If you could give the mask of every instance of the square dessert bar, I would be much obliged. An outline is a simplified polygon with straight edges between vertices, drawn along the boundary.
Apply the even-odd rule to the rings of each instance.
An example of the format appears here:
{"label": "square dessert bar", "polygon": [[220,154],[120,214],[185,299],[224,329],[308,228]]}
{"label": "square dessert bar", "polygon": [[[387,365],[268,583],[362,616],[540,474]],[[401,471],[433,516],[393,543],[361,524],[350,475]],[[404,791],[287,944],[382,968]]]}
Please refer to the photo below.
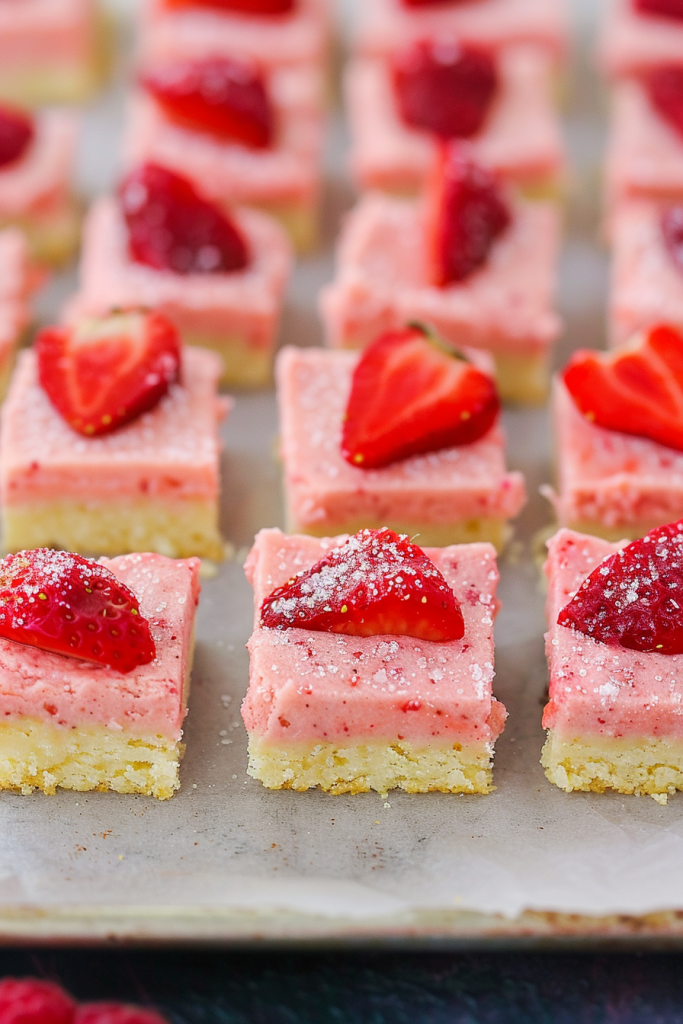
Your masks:
{"label": "square dessert bar", "polygon": [[430,284],[424,211],[419,203],[369,193],[348,215],[338,248],[336,279],[322,291],[320,301],[328,345],[362,348],[382,332],[404,326],[409,321],[424,321],[452,344],[489,350],[494,358],[499,391],[504,399],[523,402],[543,402],[548,390],[550,349],[560,332],[560,321],[554,307],[561,214],[554,203],[513,203],[511,225],[495,243],[485,266],[461,283],[441,288]]}
{"label": "square dessert bar", "polygon": [[549,494],[560,525],[615,541],[625,538],[641,537],[653,528],[683,517],[683,453],[652,440],[607,429],[589,421],[578,409],[563,382],[557,379],[553,387],[552,410],[556,448],[557,494]]}
{"label": "square dessert bar", "polygon": [[111,434],[89,438],[75,432],[54,408],[38,380],[35,352],[22,352],[0,418],[0,485],[3,521],[3,544],[8,551],[52,546],[86,554],[120,554],[132,551],[155,551],[174,557],[194,555],[220,560],[223,551],[218,522],[220,448],[218,425],[225,413],[225,403],[215,395],[221,365],[213,353],[195,349],[185,349],[180,380],[154,408]]}
{"label": "square dessert bar", "polygon": [[261,530],[244,567],[255,593],[256,625],[248,646],[250,653],[250,684],[241,712],[249,735],[249,773],[269,788],[303,790],[316,786],[335,794],[401,788],[410,792],[430,791],[484,793],[491,791],[493,744],[505,725],[506,709],[491,695],[494,672],[493,620],[496,610],[497,567],[494,549],[486,543],[425,550],[463,606],[464,639],[437,644],[405,636],[356,637],[294,628],[284,630],[263,628],[258,624],[261,601],[293,575],[314,565],[331,547],[341,545],[347,538],[319,539],[285,536],[278,530]]}
{"label": "square dessert bar", "polygon": [[321,68],[328,57],[331,16],[329,0],[297,0],[296,8],[291,14],[272,16],[223,11],[200,6],[169,10],[164,0],[142,0],[139,27],[139,57],[142,64],[203,58],[207,56],[238,56],[255,58],[265,68],[311,62]]}
{"label": "square dessert bar", "polygon": [[[552,97],[552,64],[549,55],[538,47],[514,46],[501,51],[499,61],[501,82],[500,93],[482,130],[469,141],[473,158],[519,186],[533,196],[556,194],[559,187],[564,161],[560,128]],[[350,63],[345,74],[345,91],[352,135],[351,162],[352,172],[360,186],[407,194],[418,192],[425,183],[433,163],[437,143],[430,134],[410,127],[401,119],[387,61],[381,58],[358,58]]]}
{"label": "square dessert bar", "polygon": [[353,372],[359,357],[356,353],[287,347],[278,357],[277,374],[282,459],[284,464],[284,484],[289,532],[326,536],[385,526],[417,539],[417,544],[442,545],[488,540],[501,550],[509,533],[508,520],[516,516],[526,500],[523,475],[506,471],[503,432],[497,425],[476,442],[409,458],[379,469],[365,470],[349,464],[341,454],[342,428]]}
{"label": "square dessert bar", "polygon": [[365,55],[387,55],[416,40],[428,37],[455,37],[463,41],[498,47],[520,42],[537,44],[547,49],[558,62],[566,51],[568,30],[564,0],[483,0],[409,7],[400,0],[373,0],[359,5],[359,20],[355,40],[356,50]]}
{"label": "square dessert bar", "polygon": [[0,232],[0,401],[4,398],[8,386],[16,350],[31,319],[29,304],[30,295],[40,282],[42,277],[31,264],[24,234],[13,227]]}
{"label": "square dessert bar", "polygon": [[237,386],[261,386],[270,380],[273,348],[278,327],[283,297],[293,258],[290,244],[282,228],[273,220],[259,211],[244,209],[235,212],[235,220],[247,240],[252,260],[246,269],[230,273],[178,274],[134,262],[129,255],[126,228],[115,198],[102,198],[95,203],[86,220],[81,261],[81,289],[65,310],[65,319],[103,315],[115,308],[152,308],[165,315],[177,326],[186,344],[213,349],[222,357],[222,382]]}
{"label": "square dessert bar", "polygon": [[287,230],[297,249],[309,250],[316,241],[322,178],[322,155],[324,132],[322,72],[309,64],[273,69],[267,83],[277,126],[277,137],[272,148],[257,149],[221,140],[211,135],[174,124],[151,97],[136,95],[131,103],[124,146],[125,161],[133,167],[149,161],[169,168],[194,182],[204,196],[222,206],[226,204],[255,206],[276,217]]}
{"label": "square dessert bar", "polygon": [[156,659],[127,673],[0,638],[0,789],[18,790],[26,794],[38,789],[53,795],[57,787],[80,791],[101,790],[152,795],[160,800],[170,798],[179,787],[179,763],[183,755],[182,728],[187,708],[194,642],[194,622],[200,587],[198,558],[178,561],[147,553],[101,560],[139,599],[141,614],[148,620],[156,648]]}
{"label": "square dessert bar", "polygon": [[0,169],[0,226],[13,225],[21,228],[27,236],[32,256],[38,261],[53,264],[62,263],[72,254],[78,242],[79,214],[72,192],[72,181],[80,123],[79,117],[70,111],[54,109],[41,112],[35,119],[35,137],[26,152],[16,161]]}
{"label": "square dessert bar", "polygon": [[21,3],[0,3],[0,95],[2,99],[33,106],[78,102],[88,99],[98,86],[102,74],[101,27],[95,0],[21,0]]}
{"label": "square dessert bar", "polygon": [[611,219],[612,262],[608,310],[608,333],[610,344],[615,346],[625,343],[637,332],[661,322],[683,329],[683,272],[678,269],[666,245],[661,225],[662,205],[649,200],[634,200],[619,205]]}
{"label": "square dessert bar", "polygon": [[612,112],[605,170],[605,180],[608,208],[612,211],[623,199],[642,198],[683,200],[683,136],[674,129],[656,109],[649,99],[645,86],[635,77],[614,83],[612,91]]}
{"label": "square dessert bar", "polygon": [[563,529],[550,540],[545,570],[548,580],[546,649],[550,667],[550,700],[544,711],[543,726],[549,731],[541,760],[550,781],[567,792],[578,790],[601,792],[611,788],[625,794],[647,794],[664,803],[668,794],[683,787],[683,719],[680,712],[683,699],[682,656],[637,651],[607,645],[571,627],[557,624],[558,615],[593,569],[622,546]]}
{"label": "square dessert bar", "polygon": [[635,10],[632,0],[607,0],[600,39],[600,60],[604,73],[613,78],[630,75],[654,68],[658,65],[680,61],[683,50],[683,22],[677,19],[647,14]]}

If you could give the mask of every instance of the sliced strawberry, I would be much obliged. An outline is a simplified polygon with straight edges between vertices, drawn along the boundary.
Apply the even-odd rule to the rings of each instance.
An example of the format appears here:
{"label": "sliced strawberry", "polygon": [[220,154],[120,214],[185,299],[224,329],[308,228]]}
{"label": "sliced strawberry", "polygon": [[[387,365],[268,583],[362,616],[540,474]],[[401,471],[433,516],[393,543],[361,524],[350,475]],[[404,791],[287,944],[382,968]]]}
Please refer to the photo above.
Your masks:
{"label": "sliced strawberry", "polygon": [[584,582],[576,594],[560,613],[558,623],[564,626],[572,626],[580,632],[606,644],[644,652],[656,652],[669,655],[683,654],[683,520],[655,529],[600,563]]}
{"label": "sliced strawberry", "polygon": [[365,529],[348,539],[341,547],[335,548],[311,568],[303,571],[275,590],[263,602],[261,608],[261,626],[275,629],[299,628],[357,636],[404,635],[434,642],[443,642],[461,639],[464,634],[464,623],[459,604],[441,573],[418,546],[410,543],[407,537],[387,529],[375,530]]}
{"label": "sliced strawberry", "polygon": [[652,105],[679,135],[683,136],[683,63],[660,65],[646,73],[643,78],[645,88]]}
{"label": "sliced strawberry", "polygon": [[35,123],[32,115],[17,109],[2,105],[0,109],[0,167],[5,167],[20,159],[24,154],[35,138]]}
{"label": "sliced strawberry", "polygon": [[165,0],[168,8],[204,7],[229,12],[234,12],[257,15],[275,15],[291,13],[296,8],[296,0]]}
{"label": "sliced strawberry", "polygon": [[0,636],[11,641],[107,666],[126,673],[153,660],[156,653],[148,622],[140,613],[138,599],[116,576],[102,565],[79,555],[51,549],[37,549],[8,555],[0,561]]}
{"label": "sliced strawberry", "polygon": [[35,979],[16,979],[7,977],[0,981],[0,1024],[72,1024],[74,1018],[75,1004],[59,986],[51,982]]}
{"label": "sliced strawberry", "polygon": [[433,282],[440,287],[463,281],[484,264],[494,243],[511,223],[511,214],[502,196],[495,178],[489,171],[471,161],[455,143],[441,145],[430,185],[429,193],[427,226]]}
{"label": "sliced strawberry", "polygon": [[342,454],[349,463],[364,469],[377,468],[419,454],[476,441],[490,430],[498,415],[500,404],[494,380],[419,325],[381,335],[363,352],[355,369],[343,427]]}
{"label": "sliced strawberry", "polygon": [[609,353],[580,350],[574,353],[562,377],[579,411],[589,420],[604,428],[650,439],[671,448],[683,451],[683,336],[672,327],[658,326],[638,336],[627,346]]}
{"label": "sliced strawberry", "polygon": [[635,10],[642,14],[655,15],[679,20],[683,20],[683,0],[633,0]]}
{"label": "sliced strawberry", "polygon": [[117,312],[98,320],[86,321],[75,327],[49,327],[39,333],[36,343],[39,380],[53,405],[74,430],[87,436],[103,434],[117,429],[156,405],[180,375],[181,345],[177,329],[161,314],[141,311]]}
{"label": "sliced strawberry", "polygon": [[480,131],[489,113],[499,85],[496,63],[491,53],[481,47],[459,43],[454,40],[427,39],[417,42],[396,54],[392,62],[393,81],[399,112],[404,122],[412,127],[432,132],[443,138],[469,138]]}
{"label": "sliced strawberry", "polygon": [[189,180],[159,165],[146,163],[126,177],[120,188],[121,203],[129,234],[129,250],[134,260],[159,270],[166,270],[181,274],[225,273],[244,269],[249,263],[248,245],[238,228],[219,207],[200,196]]}
{"label": "sliced strawberry", "polygon": [[222,140],[238,142],[253,148],[266,148],[272,144],[274,129],[274,115],[261,71],[252,62],[233,58],[209,57],[202,60],[178,62],[161,66],[148,72],[141,79],[143,86],[150,92],[169,118],[176,123],[197,130],[208,132]]}
{"label": "sliced strawberry", "polygon": [[155,1011],[118,1003],[102,1003],[84,1004],[77,1009],[74,1024],[168,1024],[167,1020]]}
{"label": "sliced strawberry", "polygon": [[677,269],[683,274],[683,205],[674,205],[664,210],[661,219],[661,228],[665,245]]}

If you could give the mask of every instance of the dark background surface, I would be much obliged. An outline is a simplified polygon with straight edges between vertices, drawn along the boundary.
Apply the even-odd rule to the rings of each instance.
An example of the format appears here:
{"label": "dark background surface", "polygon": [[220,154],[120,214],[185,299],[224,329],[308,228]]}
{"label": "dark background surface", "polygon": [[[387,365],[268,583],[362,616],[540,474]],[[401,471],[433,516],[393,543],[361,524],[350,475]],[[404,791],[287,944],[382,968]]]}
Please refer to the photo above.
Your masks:
{"label": "dark background surface", "polygon": [[342,952],[296,953],[271,950],[249,953],[227,951],[37,950],[0,950],[0,975],[39,976],[60,982],[81,1000],[114,998],[152,1005],[166,1013],[172,1024],[366,1024],[548,1024],[672,1024],[683,1021],[683,955],[494,953],[463,954]]}

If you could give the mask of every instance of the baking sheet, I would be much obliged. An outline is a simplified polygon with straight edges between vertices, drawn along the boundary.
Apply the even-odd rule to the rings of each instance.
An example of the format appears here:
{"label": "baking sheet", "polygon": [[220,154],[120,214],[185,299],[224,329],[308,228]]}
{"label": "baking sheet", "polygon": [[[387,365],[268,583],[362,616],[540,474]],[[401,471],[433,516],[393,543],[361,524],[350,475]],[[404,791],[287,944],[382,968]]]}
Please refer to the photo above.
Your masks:
{"label": "baking sheet", "polygon": [[[473,941],[564,936],[677,937],[683,929],[683,796],[674,797],[665,808],[648,798],[563,793],[547,783],[538,762],[543,739],[540,723],[547,678],[543,647],[543,605],[534,537],[549,521],[548,508],[536,488],[550,477],[547,417],[543,411],[506,412],[511,465],[526,472],[531,500],[520,522],[517,539],[502,564],[502,609],[496,627],[496,693],[511,713],[495,755],[495,793],[489,797],[405,794],[342,796],[268,791],[246,776],[246,737],[238,711],[249,678],[245,642],[250,632],[252,597],[241,566],[256,529],[282,523],[279,469],[272,455],[277,427],[273,395],[241,396],[225,429],[223,528],[235,554],[203,587],[181,792],[170,802],[108,794],[59,793],[54,797],[2,794],[0,801],[0,939],[105,940],[418,939]],[[586,31],[596,10],[593,0],[574,1],[573,14],[584,39],[566,129],[575,165],[562,274],[561,306],[568,326],[558,361],[573,347],[601,343],[607,261],[596,242],[598,160],[603,129],[599,86],[591,71]],[[330,245],[339,216],[353,198],[343,171],[343,128],[336,122],[331,128],[325,251],[300,265],[291,289],[283,334],[287,342],[312,345],[321,339],[314,305],[317,289],[331,274]],[[93,195],[114,180],[125,74],[88,114],[79,172],[83,189]],[[74,285],[74,274],[64,274],[43,295],[40,312],[49,318]]]}

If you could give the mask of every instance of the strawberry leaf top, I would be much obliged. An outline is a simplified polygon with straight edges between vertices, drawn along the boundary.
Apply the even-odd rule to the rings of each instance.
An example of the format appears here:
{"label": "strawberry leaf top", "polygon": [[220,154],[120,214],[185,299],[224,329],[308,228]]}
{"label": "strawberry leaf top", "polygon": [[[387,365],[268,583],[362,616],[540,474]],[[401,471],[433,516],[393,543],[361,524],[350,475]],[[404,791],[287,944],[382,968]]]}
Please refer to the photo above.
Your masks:
{"label": "strawberry leaf top", "polygon": [[464,633],[464,621],[459,604],[443,576],[423,551],[404,536],[387,529],[373,530],[366,529],[351,537],[341,546],[333,549],[310,569],[302,571],[268,596],[261,605],[261,625],[266,628],[281,629],[295,628],[359,636],[404,635],[435,642],[444,642],[461,639]]}
{"label": "strawberry leaf top", "polygon": [[156,651],[147,620],[141,615],[137,598],[112,572],[100,564],[79,555],[50,549],[37,549],[8,555],[0,561],[0,637],[57,654],[68,655],[126,673],[155,659]]}
{"label": "strawberry leaf top", "polygon": [[638,651],[673,655],[683,653],[683,520],[651,531],[643,538],[631,543],[599,564],[583,583],[575,595],[559,614],[558,625],[571,627],[602,643]]}
{"label": "strawberry leaf top", "polygon": [[26,152],[34,140],[35,136],[35,123],[32,115],[28,113],[9,106],[0,105],[0,168],[8,167],[20,159]]}
{"label": "strawberry leaf top", "polygon": [[418,324],[399,331],[389,332],[379,337],[364,350],[355,369],[343,427],[342,454],[349,463],[363,469],[382,467],[417,454],[421,454],[476,441],[490,430],[498,416],[500,404],[494,381],[460,354]]}
{"label": "strawberry leaf top", "polygon": [[601,427],[649,439],[683,452],[683,336],[670,326],[658,326],[638,336],[627,346],[609,353],[580,350],[574,353],[562,375],[564,382],[578,409],[587,419]]}

